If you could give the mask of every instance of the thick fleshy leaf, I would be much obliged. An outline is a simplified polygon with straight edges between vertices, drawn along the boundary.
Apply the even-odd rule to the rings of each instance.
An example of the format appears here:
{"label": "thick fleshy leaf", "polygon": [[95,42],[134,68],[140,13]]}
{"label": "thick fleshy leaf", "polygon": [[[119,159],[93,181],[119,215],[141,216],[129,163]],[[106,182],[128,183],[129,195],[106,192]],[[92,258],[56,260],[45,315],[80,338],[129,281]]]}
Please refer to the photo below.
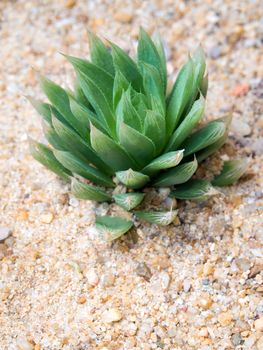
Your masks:
{"label": "thick fleshy leaf", "polygon": [[95,186],[83,183],[78,180],[74,178],[73,177],[71,184],[71,191],[73,195],[77,198],[87,200],[93,200],[99,202],[111,201],[111,196],[105,191]]}
{"label": "thick fleshy leaf", "polygon": [[120,71],[117,70],[116,74],[115,74],[113,90],[113,105],[115,110],[118,104],[121,99],[123,92],[127,90],[128,89],[130,84]]}
{"label": "thick fleshy leaf", "polygon": [[200,84],[200,90],[202,94],[204,97],[205,99],[207,94],[208,88],[208,74],[206,74],[203,78]]}
{"label": "thick fleshy leaf", "polygon": [[125,92],[123,92],[122,96],[117,108],[116,112],[117,122],[116,120],[117,126],[117,131],[119,127],[122,127],[119,125],[123,122],[128,125],[140,132],[141,130],[142,132],[142,122],[140,116],[137,112],[132,104],[131,100],[130,91],[128,90]]}
{"label": "thick fleshy leaf", "polygon": [[154,39],[154,43],[159,55],[160,59],[160,68],[164,83],[164,91],[166,94],[167,78],[167,73],[166,62],[166,58],[164,46],[161,38],[159,34],[157,34]]}
{"label": "thick fleshy leaf", "polygon": [[217,141],[225,134],[226,128],[224,123],[219,121],[214,121],[207,124],[202,128],[198,130],[186,139],[184,143],[180,146],[185,149],[185,151],[184,155],[187,156],[201,150],[208,146],[209,146]]}
{"label": "thick fleshy leaf", "polygon": [[132,160],[122,148],[119,144],[96,128],[91,123],[91,132],[90,136],[91,138],[91,144],[94,150],[103,161],[107,164],[115,171],[121,170],[123,169],[127,169],[133,166],[135,164]]}
{"label": "thick fleshy leaf", "polygon": [[183,66],[178,75],[168,100],[167,113],[167,126],[168,134],[171,135],[177,125],[186,106],[188,102],[191,97],[191,88],[193,83],[194,75],[194,69],[193,62],[190,58],[187,63]]}
{"label": "thick fleshy leaf", "polygon": [[166,153],[160,156],[155,159],[142,170],[142,172],[150,176],[152,176],[161,170],[162,170],[174,167],[178,164],[179,164],[183,157],[184,150],[178,150],[180,151],[175,151]]}
{"label": "thick fleshy leaf", "polygon": [[73,129],[81,135],[85,137],[86,135],[86,130],[84,130],[83,126],[75,117],[71,111],[70,106],[69,98],[67,92],[61,87],[50,80],[40,75],[40,81],[42,89],[52,104],[65,119]]}
{"label": "thick fleshy leaf", "polygon": [[161,85],[162,91],[165,91],[166,83],[166,73],[163,66],[163,60],[160,56],[158,51],[154,43],[149,35],[141,28],[140,31],[138,45],[137,51],[138,53],[138,61],[145,62],[143,63],[149,64],[155,67],[157,71],[160,71],[161,75]]}
{"label": "thick fleshy leaf", "polygon": [[119,217],[101,216],[97,216],[96,219],[96,227],[101,234],[104,240],[109,241],[115,240],[116,239],[120,237],[128,231],[130,230],[133,225],[133,222]]}
{"label": "thick fleshy leaf", "polygon": [[107,131],[114,137],[115,133],[115,118],[113,114],[112,108],[107,99],[105,95],[103,90],[102,90],[90,79],[86,75],[82,74],[78,74],[78,78],[84,93],[87,97],[91,103],[97,115],[100,122]]}
{"label": "thick fleshy leaf", "polygon": [[129,211],[138,206],[142,201],[145,195],[144,193],[138,193],[134,192],[132,193],[125,193],[117,194],[113,195],[113,198],[118,205],[125,209]]}
{"label": "thick fleshy leaf", "polygon": [[114,67],[120,71],[126,79],[127,81],[131,83],[134,89],[140,92],[141,91],[143,86],[142,82],[142,78],[140,73],[135,63],[129,56],[129,55],[116,45],[112,43],[110,43],[112,48],[112,54]]}
{"label": "thick fleshy leaf", "polygon": [[31,139],[29,139],[29,143],[31,155],[38,161],[43,165],[55,173],[59,176],[68,181],[70,179],[71,173],[68,169],[64,168],[62,164],[61,165],[55,157],[51,149],[46,146]]}
{"label": "thick fleshy leaf", "polygon": [[129,169],[125,171],[120,171],[116,172],[116,175],[119,181],[129,188],[137,189],[142,187],[151,179],[146,175],[141,173],[133,170],[131,169]]}
{"label": "thick fleshy leaf", "polygon": [[135,214],[138,218],[142,219],[150,223],[156,224],[162,226],[166,226],[172,223],[175,219],[177,215],[178,210],[172,210],[170,211],[136,211]]}
{"label": "thick fleshy leaf", "polygon": [[195,158],[193,161],[189,162],[179,165],[172,169],[160,175],[154,180],[153,185],[153,186],[162,187],[169,187],[169,186],[181,184],[187,182],[193,175],[197,169],[198,165],[197,161]]}
{"label": "thick fleshy leaf", "polygon": [[215,186],[223,186],[230,185],[234,183],[244,174],[247,169],[248,165],[248,163],[246,159],[237,159],[235,160],[225,161],[223,165],[223,167],[219,175],[218,175],[212,180],[212,184]]}
{"label": "thick fleshy leaf", "polygon": [[111,173],[110,169],[99,157],[94,151],[89,144],[82,139],[78,134],[68,127],[61,122],[53,116],[52,119],[52,123],[56,132],[60,138],[62,142],[66,145],[68,150],[72,153],[81,158],[82,160],[90,162],[100,169],[107,173]]}
{"label": "thick fleshy leaf", "polygon": [[191,133],[194,128],[198,123],[201,119],[203,115],[205,106],[205,101],[203,97],[201,96],[193,105],[189,113],[188,114],[180,124],[173,134],[166,149],[167,150],[176,150],[182,143]]}
{"label": "thick fleshy leaf", "polygon": [[77,101],[81,104],[89,108],[91,107],[90,103],[86,97],[83,91],[77,78],[75,78],[74,83],[74,96],[73,96],[76,101]]}
{"label": "thick fleshy leaf", "polygon": [[144,122],[144,135],[148,137],[154,143],[157,154],[158,153],[163,149],[165,143],[166,129],[166,124],[165,117],[156,111],[152,110],[147,110],[146,115]]}
{"label": "thick fleshy leaf", "polygon": [[63,150],[67,149],[67,147],[63,142],[56,132],[52,125],[43,120],[42,125],[42,127],[45,137],[51,146],[58,150]]}
{"label": "thick fleshy leaf", "polygon": [[177,186],[175,190],[170,193],[170,196],[173,197],[180,199],[189,200],[193,200],[202,201],[206,200],[213,195],[219,194],[218,193],[218,191],[214,188],[213,187],[209,181],[205,180],[200,180],[194,179],[196,180],[191,180],[181,185]]}
{"label": "thick fleshy leaf", "polygon": [[[152,65],[144,63],[140,63],[140,68],[142,73],[143,79],[143,83],[145,92],[148,98],[149,101],[153,95],[154,99],[155,99],[155,103],[158,104],[158,110],[160,110],[162,115],[166,114],[165,113],[165,99],[164,90],[163,88],[161,76],[158,70]],[[153,105],[152,108],[154,107]]]}
{"label": "thick fleshy leaf", "polygon": [[97,169],[89,165],[88,164],[72,154],[72,153],[65,151],[61,151],[55,150],[54,153],[55,156],[62,165],[73,173],[75,173],[95,183],[96,184],[108,187],[112,187],[115,185],[114,184],[110,177],[104,174],[104,173]]}
{"label": "thick fleshy leaf", "polygon": [[50,124],[51,124],[51,108],[50,104],[42,102],[43,101],[37,100],[31,97],[27,97],[27,98],[31,104],[35,109],[43,118],[44,120]]}
{"label": "thick fleshy leaf", "polygon": [[115,72],[111,55],[109,49],[107,49],[103,43],[94,33],[90,32],[89,33],[89,37],[90,51],[92,63],[103,69],[109,73],[109,74],[114,75]]}
{"label": "thick fleshy leaf", "polygon": [[120,143],[122,146],[132,158],[136,160],[136,161],[140,166],[144,166],[153,158],[156,153],[155,147],[152,141],[147,137],[124,123],[120,123],[118,134]]}

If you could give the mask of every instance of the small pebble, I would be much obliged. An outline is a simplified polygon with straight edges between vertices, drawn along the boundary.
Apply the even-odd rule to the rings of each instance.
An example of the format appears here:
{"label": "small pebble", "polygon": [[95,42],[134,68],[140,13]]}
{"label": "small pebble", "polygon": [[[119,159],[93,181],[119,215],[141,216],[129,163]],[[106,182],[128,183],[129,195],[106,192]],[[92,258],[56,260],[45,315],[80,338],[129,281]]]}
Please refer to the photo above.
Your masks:
{"label": "small pebble", "polygon": [[164,271],[160,273],[159,276],[160,283],[163,290],[167,290],[170,284],[170,277],[168,273]]}
{"label": "small pebble", "polygon": [[262,350],[263,348],[263,334],[259,339],[256,344],[257,346],[257,350]]}
{"label": "small pebble", "polygon": [[198,304],[202,309],[207,310],[212,306],[213,302],[213,301],[209,295],[208,294],[204,294],[198,301]]}
{"label": "small pebble", "polygon": [[225,313],[221,313],[218,317],[218,322],[223,326],[227,326],[232,322],[233,318],[233,316],[231,312],[223,312]]}
{"label": "small pebble", "polygon": [[107,323],[111,323],[120,321],[122,318],[123,317],[121,312],[117,309],[115,308],[110,308],[110,309],[104,312],[102,316],[102,320]]}
{"label": "small pebble", "polygon": [[218,59],[221,55],[222,54],[222,50],[220,46],[215,46],[211,48],[208,53],[210,58],[214,59]]}
{"label": "small pebble", "polygon": [[234,346],[240,345],[242,341],[242,338],[240,333],[237,333],[231,336],[231,340]]}
{"label": "small pebble", "polygon": [[0,226],[0,241],[4,241],[6,239],[10,236],[12,232],[10,228],[2,226]]}
{"label": "small pebble", "polygon": [[70,9],[74,7],[75,6],[77,1],[75,0],[67,0],[65,6],[65,7]]}
{"label": "small pebble", "polygon": [[0,260],[4,258],[7,254],[7,246],[5,244],[1,243],[0,244]]}
{"label": "small pebble", "polygon": [[16,341],[18,349],[19,350],[34,350],[34,348],[32,344],[28,342],[28,341],[25,337],[19,336]]}
{"label": "small pebble", "polygon": [[115,20],[117,20],[119,22],[123,23],[127,23],[131,22],[133,17],[131,13],[125,12],[116,12],[114,15]]}
{"label": "small pebble", "polygon": [[106,273],[102,276],[101,281],[103,287],[108,287],[113,286],[115,281],[115,277],[114,274],[110,273]]}
{"label": "small pebble", "polygon": [[82,304],[86,303],[86,298],[83,296],[82,296],[78,298],[77,302],[78,304]]}
{"label": "small pebble", "polygon": [[186,279],[186,280],[183,281],[183,289],[185,293],[186,291],[186,293],[190,291],[191,287],[191,282],[190,281]]}
{"label": "small pebble", "polygon": [[97,274],[94,269],[89,270],[86,274],[86,276],[88,283],[92,286],[96,286],[99,282],[99,278]]}
{"label": "small pebble", "polygon": [[42,214],[40,217],[40,220],[42,223],[49,224],[53,221],[54,217],[55,216],[51,213],[44,213],[46,214]]}
{"label": "small pebble", "polygon": [[138,276],[142,277],[147,281],[149,281],[152,275],[150,268],[146,265],[146,263],[142,262],[144,263],[139,263],[136,269],[136,272]]}
{"label": "small pebble", "polygon": [[255,329],[258,331],[263,331],[263,316],[261,317],[254,322]]}

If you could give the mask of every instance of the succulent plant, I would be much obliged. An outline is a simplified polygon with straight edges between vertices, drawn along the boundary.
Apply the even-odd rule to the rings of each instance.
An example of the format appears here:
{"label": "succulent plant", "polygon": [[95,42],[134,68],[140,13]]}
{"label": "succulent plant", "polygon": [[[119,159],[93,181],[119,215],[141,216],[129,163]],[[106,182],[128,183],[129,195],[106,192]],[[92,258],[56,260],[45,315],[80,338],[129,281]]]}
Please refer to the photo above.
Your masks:
{"label": "succulent plant", "polygon": [[[145,194],[144,187],[171,188],[169,196],[181,199],[204,200],[218,192],[212,187],[233,184],[246,170],[246,161],[241,159],[229,161],[224,164],[222,172],[211,181],[192,178],[201,162],[215,152],[225,143],[231,121],[230,117],[220,118],[199,126],[205,107],[205,101],[208,85],[204,52],[200,46],[188,59],[179,72],[171,91],[167,94],[167,77],[165,53],[160,37],[153,40],[142,28],[139,37],[136,61],[118,46],[110,42],[108,49],[95,34],[89,33],[91,57],[91,61],[71,56],[65,56],[75,69],[76,75],[74,90],[67,90],[40,75],[41,86],[50,103],[29,98],[31,103],[43,118],[43,130],[50,147],[30,139],[31,152],[34,158],[65,180],[71,182],[71,191],[77,198],[105,202],[112,201],[129,212],[142,204]],[[121,217],[98,216],[96,220],[97,227],[107,240],[116,239],[128,231],[134,223]],[[154,210],[134,210],[134,215],[139,218],[160,225],[168,225],[175,219],[177,212],[172,208],[168,211],[158,208]]]}

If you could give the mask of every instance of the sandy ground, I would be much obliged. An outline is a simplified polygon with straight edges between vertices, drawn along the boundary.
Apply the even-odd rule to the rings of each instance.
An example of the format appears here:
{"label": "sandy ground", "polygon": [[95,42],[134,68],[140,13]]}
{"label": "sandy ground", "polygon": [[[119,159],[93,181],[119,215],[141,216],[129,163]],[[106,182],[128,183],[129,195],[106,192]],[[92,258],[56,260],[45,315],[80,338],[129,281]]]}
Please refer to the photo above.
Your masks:
{"label": "sandy ground", "polygon": [[[1,0],[0,5],[0,53],[0,92],[1,96],[0,117],[1,122],[0,181],[0,237],[9,236],[0,243],[0,350],[51,350],[122,349],[221,350],[236,349],[263,350],[262,221],[262,180],[263,124],[262,37],[263,17],[259,0],[243,1],[204,0],[200,1],[95,1]],[[166,40],[169,75],[174,76],[178,67],[187,58],[187,52],[192,50],[201,42],[208,56],[210,87],[206,112],[207,118],[214,118],[233,113],[233,125],[229,141],[218,156],[225,159],[241,156],[251,158],[247,175],[235,186],[223,189],[223,194],[203,204],[179,203],[179,219],[176,225],[163,229],[154,226],[140,225],[137,230],[140,240],[135,244],[126,238],[113,244],[108,244],[101,241],[92,226],[96,212],[107,213],[109,206],[76,200],[68,192],[68,187],[32,159],[28,151],[27,135],[43,141],[40,129],[40,119],[22,95],[42,97],[32,67],[65,86],[71,84],[72,69],[57,52],[86,56],[88,52],[86,29],[90,29],[116,42],[126,49],[135,47],[140,24],[151,33],[157,27]],[[212,160],[207,162],[207,168],[213,164]]]}

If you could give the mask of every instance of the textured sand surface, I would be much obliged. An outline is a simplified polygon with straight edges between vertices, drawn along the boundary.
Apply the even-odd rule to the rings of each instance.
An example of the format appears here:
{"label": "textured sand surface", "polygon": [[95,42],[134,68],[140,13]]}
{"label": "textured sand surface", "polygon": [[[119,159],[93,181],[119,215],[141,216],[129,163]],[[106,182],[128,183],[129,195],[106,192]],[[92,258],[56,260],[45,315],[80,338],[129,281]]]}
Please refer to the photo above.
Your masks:
{"label": "textured sand surface", "polygon": [[[0,122],[0,237],[9,237],[0,242],[0,350],[69,350],[106,349],[226,350],[230,349],[263,350],[263,275],[262,224],[263,194],[262,184],[263,122],[263,73],[262,54],[263,14],[261,1],[216,0],[190,1],[137,1],[31,0],[5,1],[0,2]],[[205,117],[211,120],[232,112],[233,122],[229,141],[216,157],[206,162],[207,175],[217,167],[218,159],[236,158],[241,156],[250,158],[249,169],[246,176],[237,185],[222,189],[222,194],[203,204],[178,203],[179,218],[176,224],[164,229],[146,225],[138,226],[139,243],[133,244],[127,237],[113,244],[107,244],[100,239],[92,226],[96,212],[102,213],[113,212],[117,208],[77,200],[68,193],[69,188],[54,175],[33,160],[28,151],[27,135],[43,141],[39,117],[23,96],[30,95],[36,98],[42,98],[33,67],[64,86],[70,86],[73,74],[72,68],[58,52],[82,56],[88,56],[87,28],[93,30],[128,50],[135,47],[140,24],[152,33],[157,27],[167,43],[168,71],[173,79],[179,66],[185,61],[188,51],[193,51],[200,41],[207,53],[210,86]]]}

